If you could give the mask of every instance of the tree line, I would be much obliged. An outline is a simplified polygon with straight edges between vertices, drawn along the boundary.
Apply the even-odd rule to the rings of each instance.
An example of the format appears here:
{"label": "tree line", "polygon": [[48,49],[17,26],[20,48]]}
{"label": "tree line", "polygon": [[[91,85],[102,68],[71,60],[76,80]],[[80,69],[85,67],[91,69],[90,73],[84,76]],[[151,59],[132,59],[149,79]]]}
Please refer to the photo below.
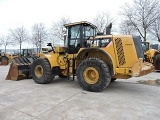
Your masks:
{"label": "tree line", "polygon": [[[154,39],[160,42],[160,8],[159,1],[157,0],[133,0],[133,2],[131,3],[125,3],[122,7],[120,12],[119,13],[121,21],[116,29],[114,27],[112,31],[120,32],[119,33],[127,35],[127,34],[138,35],[142,38],[143,41],[146,41],[147,39],[151,40]],[[73,21],[68,17],[62,17],[56,22],[52,24],[50,29],[46,28],[44,23],[35,23],[32,27],[31,35],[27,30],[26,30],[24,26],[9,30],[9,34],[5,36],[0,36],[0,45],[5,47],[5,53],[6,51],[7,46],[12,45],[18,44],[19,46],[20,51],[21,51],[21,47],[23,42],[28,42],[36,46],[38,52],[40,51],[42,46],[46,41],[51,42],[54,44],[58,43],[60,40],[64,41],[63,31],[62,33],[63,26],[64,24],[71,23]],[[113,26],[116,22],[116,17],[111,15],[109,11],[105,11],[101,12],[98,12],[93,19],[88,22],[90,22],[97,26],[97,30],[104,33],[106,27],[109,23],[113,23]]]}

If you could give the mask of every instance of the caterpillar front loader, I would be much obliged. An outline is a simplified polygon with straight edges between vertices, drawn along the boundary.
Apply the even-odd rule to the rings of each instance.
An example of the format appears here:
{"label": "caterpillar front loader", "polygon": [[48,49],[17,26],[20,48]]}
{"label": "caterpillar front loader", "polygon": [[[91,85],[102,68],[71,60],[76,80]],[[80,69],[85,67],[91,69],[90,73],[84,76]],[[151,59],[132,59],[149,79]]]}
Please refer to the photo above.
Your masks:
{"label": "caterpillar front loader", "polygon": [[155,67],[156,72],[157,71],[160,71],[160,51],[159,51],[155,49],[151,49],[150,46],[150,42],[142,42],[142,45],[145,57],[145,61],[152,63]]}
{"label": "caterpillar front loader", "polygon": [[55,47],[54,49],[50,43],[47,45],[52,47],[52,49],[49,53],[38,59],[34,60],[31,66],[31,75],[34,81],[39,84],[46,84],[51,82],[57,74],[60,78],[64,78],[73,79],[76,75],[80,85],[84,90],[97,92],[102,90],[108,86],[112,79],[120,78],[127,79],[133,77],[137,77],[145,75],[150,73],[155,69],[151,63],[145,62],[140,37],[129,35],[111,35],[110,33],[111,25],[106,28],[106,34],[102,35],[103,34],[97,34],[96,30],[96,26],[86,21],[81,21],[83,22],[78,22],[64,25],[66,29],[65,38],[66,38],[65,43],[65,47]]}

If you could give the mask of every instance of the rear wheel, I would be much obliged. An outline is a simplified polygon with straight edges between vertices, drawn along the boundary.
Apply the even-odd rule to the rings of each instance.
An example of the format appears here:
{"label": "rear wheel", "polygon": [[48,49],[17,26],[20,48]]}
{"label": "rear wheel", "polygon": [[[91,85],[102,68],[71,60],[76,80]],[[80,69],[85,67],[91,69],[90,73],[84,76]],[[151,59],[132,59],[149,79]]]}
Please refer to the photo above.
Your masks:
{"label": "rear wheel", "polygon": [[156,70],[160,70],[160,54],[159,54],[155,56],[155,62],[154,60],[155,65],[154,65]]}
{"label": "rear wheel", "polygon": [[97,92],[101,91],[108,86],[111,80],[110,71],[109,66],[103,61],[98,58],[89,58],[85,60],[81,63],[80,64],[77,69],[77,78],[81,87],[85,90],[90,91]]}
{"label": "rear wheel", "polygon": [[54,79],[54,75],[52,73],[51,67],[49,61],[45,58],[46,59],[40,58],[34,61],[33,62],[31,66],[31,74],[34,81],[39,84],[45,84],[49,83]]}

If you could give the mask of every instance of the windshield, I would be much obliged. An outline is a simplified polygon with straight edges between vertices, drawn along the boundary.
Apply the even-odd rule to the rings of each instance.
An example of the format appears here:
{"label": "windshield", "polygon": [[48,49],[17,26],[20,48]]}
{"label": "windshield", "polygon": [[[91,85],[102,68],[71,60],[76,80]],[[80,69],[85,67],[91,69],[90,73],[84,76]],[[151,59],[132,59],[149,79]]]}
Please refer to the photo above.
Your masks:
{"label": "windshield", "polygon": [[96,36],[95,35],[96,29],[92,26],[88,24],[80,24],[78,25],[70,26],[67,28],[67,32],[66,36],[65,45],[67,47],[74,47],[78,49],[81,47],[86,47],[86,41],[90,39],[90,37]]}
{"label": "windshield", "polygon": [[[76,25],[78,26],[72,26],[71,29],[70,27],[68,31],[68,28],[65,36],[65,46],[69,46],[67,45],[69,42],[69,45],[77,46],[78,42],[79,44],[80,34],[80,25]],[[70,41],[68,41],[69,38]]]}
{"label": "windshield", "polygon": [[80,38],[80,25],[76,26],[75,26],[71,28],[71,39]]}

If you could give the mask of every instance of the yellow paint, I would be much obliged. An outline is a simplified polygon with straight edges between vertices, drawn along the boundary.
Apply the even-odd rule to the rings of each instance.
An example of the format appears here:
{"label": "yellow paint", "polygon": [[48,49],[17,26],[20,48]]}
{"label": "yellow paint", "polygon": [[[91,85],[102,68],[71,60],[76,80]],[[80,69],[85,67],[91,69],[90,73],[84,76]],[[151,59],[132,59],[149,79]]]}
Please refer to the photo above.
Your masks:
{"label": "yellow paint", "polygon": [[59,66],[57,59],[59,57],[59,53],[55,53],[51,52],[49,54],[45,54],[42,58],[47,58],[48,59],[51,66],[51,68],[57,66]]}
{"label": "yellow paint", "polygon": [[126,74],[131,75],[131,71],[130,68],[116,68],[116,74]]}
{"label": "yellow paint", "polygon": [[[132,67],[132,66],[137,60],[138,59],[135,46],[133,40],[132,36],[130,35],[125,35],[125,36],[123,35],[119,36],[121,35],[115,35],[114,37],[113,35],[113,40],[115,55],[117,63],[117,67],[124,67],[129,68],[127,67]],[[124,65],[120,65],[119,62],[117,54],[118,54],[116,49],[116,45],[115,40],[117,39],[121,39],[123,48],[124,55],[126,63]]]}

